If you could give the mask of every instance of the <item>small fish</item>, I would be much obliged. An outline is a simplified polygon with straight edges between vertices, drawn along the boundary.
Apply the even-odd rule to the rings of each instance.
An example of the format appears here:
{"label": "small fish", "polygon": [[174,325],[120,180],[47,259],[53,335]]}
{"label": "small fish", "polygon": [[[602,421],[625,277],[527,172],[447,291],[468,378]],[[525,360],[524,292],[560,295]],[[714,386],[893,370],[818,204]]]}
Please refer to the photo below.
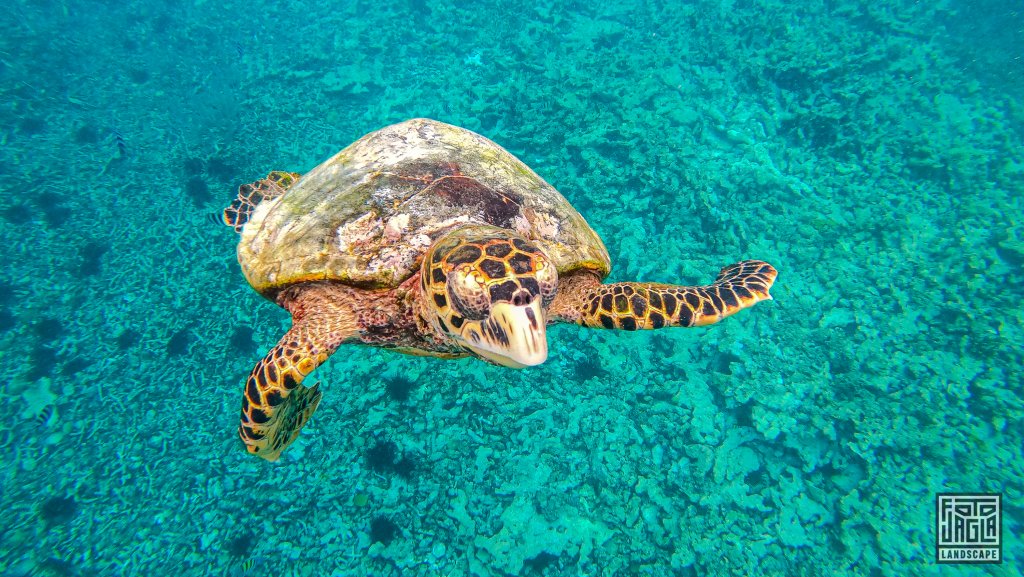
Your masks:
{"label": "small fish", "polygon": [[34,419],[38,426],[44,427],[49,425],[50,421],[54,414],[54,405],[47,405]]}
{"label": "small fish", "polygon": [[244,46],[240,42],[236,41],[233,44],[238,56],[239,61],[244,58],[245,52]]}
{"label": "small fish", "polygon": [[217,225],[225,225],[224,217],[222,212],[211,212],[207,214],[207,219],[211,222]]}
{"label": "small fish", "polygon": [[126,141],[122,135],[117,129],[113,129],[112,133],[121,158],[128,158],[128,150]]}
{"label": "small fish", "polygon": [[230,577],[247,577],[257,572],[265,572],[266,564],[261,556],[256,555],[248,558],[242,562],[230,568],[228,573]]}

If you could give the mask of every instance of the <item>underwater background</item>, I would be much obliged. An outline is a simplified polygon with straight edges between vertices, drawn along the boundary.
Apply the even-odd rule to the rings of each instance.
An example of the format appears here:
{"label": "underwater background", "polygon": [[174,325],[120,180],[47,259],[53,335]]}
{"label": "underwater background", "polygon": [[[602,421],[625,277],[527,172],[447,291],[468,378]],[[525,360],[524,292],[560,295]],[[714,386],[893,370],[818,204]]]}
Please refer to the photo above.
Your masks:
{"label": "underwater background", "polygon": [[[5,256],[0,288],[1,455],[0,576],[211,575],[623,576],[758,575],[1017,575],[1024,564],[1024,403],[1021,384],[1024,299],[1024,19],[1019,2],[780,0],[577,2],[102,2],[7,2],[0,14],[0,242]],[[601,234],[613,258],[612,280],[708,283],[722,266],[746,258],[766,259],[780,269],[773,300],[712,327],[629,333],[553,326],[547,364],[520,372],[467,360],[416,358],[364,347],[345,347],[314,375],[324,386],[324,401],[300,438],[275,465],[247,455],[236,435],[243,378],[288,327],[287,314],[249,289],[235,260],[236,234],[216,220],[239,186],[277,169],[305,172],[368,131],[420,115],[470,128],[501,144],[559,189]],[[940,492],[994,492],[1003,494],[1003,565],[961,566],[935,563],[935,495]]]}

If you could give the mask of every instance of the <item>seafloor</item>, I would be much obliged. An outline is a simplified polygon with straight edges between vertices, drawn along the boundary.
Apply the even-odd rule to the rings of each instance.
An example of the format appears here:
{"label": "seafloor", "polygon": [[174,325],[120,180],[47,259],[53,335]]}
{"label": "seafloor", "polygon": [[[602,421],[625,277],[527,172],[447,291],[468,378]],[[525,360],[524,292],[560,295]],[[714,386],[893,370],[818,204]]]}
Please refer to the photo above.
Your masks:
{"label": "seafloor", "polygon": [[[0,13],[0,243],[5,257],[0,289],[3,423],[1,427],[0,576],[206,575],[384,576],[1015,575],[1024,561],[1024,404],[1021,381],[1024,308],[1024,22],[1018,2],[897,1],[545,2],[348,2],[8,2]],[[477,130],[506,147],[562,191],[603,237],[614,260],[613,280],[709,282],[720,267],[743,258],[769,259],[781,272],[770,301],[711,328],[632,333],[553,327],[549,363],[519,372],[469,360],[421,359],[365,348],[346,348],[318,371],[326,398],[299,442],[275,465],[245,455],[235,434],[243,377],[287,327],[287,315],[248,288],[235,261],[236,234],[212,220],[241,184],[274,169],[305,171],[367,131],[420,115]],[[969,568],[935,564],[936,492],[1001,492],[1004,564]]]}

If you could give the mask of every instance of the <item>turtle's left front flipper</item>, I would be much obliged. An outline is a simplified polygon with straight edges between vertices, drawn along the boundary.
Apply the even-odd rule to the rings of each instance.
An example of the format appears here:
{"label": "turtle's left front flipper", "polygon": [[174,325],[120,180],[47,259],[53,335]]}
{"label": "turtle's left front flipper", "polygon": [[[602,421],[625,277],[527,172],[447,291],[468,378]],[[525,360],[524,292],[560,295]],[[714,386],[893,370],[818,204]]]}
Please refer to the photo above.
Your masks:
{"label": "turtle's left front flipper", "polygon": [[320,290],[286,291],[279,297],[278,302],[292,313],[293,326],[252,370],[247,380],[243,397],[239,435],[249,452],[271,461],[276,461],[284,449],[292,443],[316,409],[321,398],[319,383],[311,387],[302,386],[302,381],[334,352],[340,344],[356,333],[353,310],[328,285]]}
{"label": "turtle's left front flipper", "polygon": [[681,286],[653,283],[626,283],[602,284],[592,275],[587,274],[567,279],[559,288],[559,292],[549,309],[549,319],[554,322],[573,322],[587,327],[631,330],[660,328],[668,326],[701,326],[714,323],[758,302],[772,299],[769,291],[777,275],[777,270],[765,261],[748,260],[723,268],[713,284],[702,286]]}

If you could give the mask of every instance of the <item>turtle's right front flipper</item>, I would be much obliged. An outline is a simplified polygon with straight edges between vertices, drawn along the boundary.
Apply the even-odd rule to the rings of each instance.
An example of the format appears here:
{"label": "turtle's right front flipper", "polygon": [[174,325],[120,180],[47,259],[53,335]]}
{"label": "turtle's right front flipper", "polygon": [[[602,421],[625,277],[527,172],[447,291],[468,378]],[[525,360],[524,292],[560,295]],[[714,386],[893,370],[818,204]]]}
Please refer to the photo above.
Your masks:
{"label": "turtle's right front flipper", "polygon": [[278,301],[293,314],[293,326],[280,341],[252,370],[247,380],[243,397],[239,435],[249,452],[270,461],[276,461],[284,449],[292,443],[316,409],[321,397],[318,383],[312,387],[302,386],[302,381],[334,352],[338,346],[356,332],[353,313],[327,286],[324,290],[308,289],[295,292],[295,299],[290,298],[293,291],[285,291]]}

